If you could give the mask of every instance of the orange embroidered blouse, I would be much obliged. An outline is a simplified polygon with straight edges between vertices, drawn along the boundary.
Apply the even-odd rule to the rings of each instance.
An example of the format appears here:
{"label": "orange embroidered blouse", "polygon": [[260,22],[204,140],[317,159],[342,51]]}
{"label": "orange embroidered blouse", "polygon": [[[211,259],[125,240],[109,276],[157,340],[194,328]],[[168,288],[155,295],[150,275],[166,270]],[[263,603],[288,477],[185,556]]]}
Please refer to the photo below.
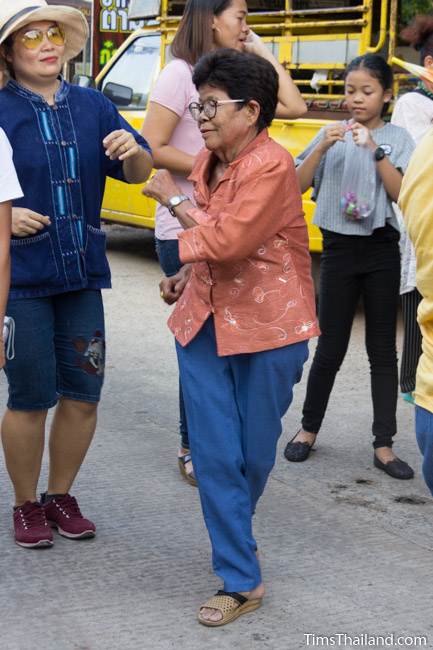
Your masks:
{"label": "orange embroidered blouse", "polygon": [[188,212],[198,225],[179,233],[179,250],[182,263],[192,263],[191,276],[169,320],[169,327],[181,345],[186,346],[197,334],[208,317],[214,316],[218,356],[257,352],[281,347],[317,336],[319,332],[316,316],[307,227],[303,216],[301,195],[292,157],[286,150],[270,138],[265,129],[252,141],[228,167],[215,189],[210,193],[207,183],[212,152],[204,150],[198,156],[190,178],[195,184],[194,196],[197,207]]}

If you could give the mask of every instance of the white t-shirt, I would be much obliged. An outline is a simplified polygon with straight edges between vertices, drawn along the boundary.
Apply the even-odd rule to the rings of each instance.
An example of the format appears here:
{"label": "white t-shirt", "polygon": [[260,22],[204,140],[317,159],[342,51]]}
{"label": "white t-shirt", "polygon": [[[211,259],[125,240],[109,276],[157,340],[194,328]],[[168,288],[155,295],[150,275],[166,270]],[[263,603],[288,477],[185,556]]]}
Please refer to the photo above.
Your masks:
{"label": "white t-shirt", "polygon": [[[417,92],[409,92],[399,98],[395,105],[392,116],[392,123],[398,126],[405,128],[410,134],[417,145],[428,131],[433,125],[433,100]],[[394,209],[399,222],[401,234],[400,245],[402,259],[401,260],[401,276],[400,293],[403,294],[413,291],[416,286],[416,258],[414,248],[408,236],[404,226],[403,216],[395,203]]]}
{"label": "white t-shirt", "polygon": [[12,148],[4,131],[0,127],[0,203],[11,201],[14,199],[20,198],[24,195],[18,180],[12,158],[13,153]]}
{"label": "white t-shirt", "polygon": [[415,142],[417,146],[427,132],[433,125],[433,101],[428,97],[417,92],[409,92],[397,99],[393,112],[391,122],[396,125],[404,128],[408,131]]}

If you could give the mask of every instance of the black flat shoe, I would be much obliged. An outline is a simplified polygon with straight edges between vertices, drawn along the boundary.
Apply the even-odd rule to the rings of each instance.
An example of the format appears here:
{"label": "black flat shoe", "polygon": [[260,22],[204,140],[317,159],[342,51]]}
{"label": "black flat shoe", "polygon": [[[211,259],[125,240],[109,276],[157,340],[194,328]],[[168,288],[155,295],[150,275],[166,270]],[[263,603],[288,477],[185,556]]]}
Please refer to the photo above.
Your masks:
{"label": "black flat shoe", "polygon": [[299,432],[297,432],[293,439],[288,442],[284,451],[284,455],[287,460],[291,462],[303,462],[308,458],[314,444],[313,442],[311,445],[307,442],[292,442]]}
{"label": "black flat shoe", "polygon": [[405,462],[398,458],[394,460],[387,463],[382,463],[377,457],[374,453],[374,466],[377,468],[382,470],[386,473],[393,478],[403,480],[413,479],[414,475],[414,470]]}

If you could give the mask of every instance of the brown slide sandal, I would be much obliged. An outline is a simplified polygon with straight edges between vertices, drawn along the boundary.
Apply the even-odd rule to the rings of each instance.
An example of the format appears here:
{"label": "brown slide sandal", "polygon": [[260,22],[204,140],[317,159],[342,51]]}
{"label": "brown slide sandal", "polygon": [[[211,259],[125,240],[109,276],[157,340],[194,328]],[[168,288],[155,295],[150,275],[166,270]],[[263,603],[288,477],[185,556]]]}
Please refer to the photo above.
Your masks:
{"label": "brown slide sandal", "polygon": [[[262,599],[249,599],[236,592],[227,592],[219,590],[216,595],[209,599],[206,603],[201,606],[198,616],[198,621],[205,626],[214,627],[225,625],[233,621],[243,614],[253,611],[259,608],[262,603]],[[201,611],[204,607],[221,611],[222,617],[219,621],[213,621],[202,618]]]}

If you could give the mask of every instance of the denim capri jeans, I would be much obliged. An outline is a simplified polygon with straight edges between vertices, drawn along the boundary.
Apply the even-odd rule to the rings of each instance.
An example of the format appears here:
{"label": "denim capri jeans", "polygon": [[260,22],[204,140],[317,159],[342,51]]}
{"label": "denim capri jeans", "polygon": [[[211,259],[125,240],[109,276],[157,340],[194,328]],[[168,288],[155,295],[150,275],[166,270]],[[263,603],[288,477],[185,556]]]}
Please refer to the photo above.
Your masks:
{"label": "denim capri jeans", "polygon": [[8,409],[24,411],[44,410],[56,405],[59,397],[91,403],[99,403],[104,377],[105,355],[105,333],[103,303],[100,290],[79,290],[46,297],[10,299],[8,303],[7,314],[15,320],[15,358],[6,362],[5,371],[9,386]]}

